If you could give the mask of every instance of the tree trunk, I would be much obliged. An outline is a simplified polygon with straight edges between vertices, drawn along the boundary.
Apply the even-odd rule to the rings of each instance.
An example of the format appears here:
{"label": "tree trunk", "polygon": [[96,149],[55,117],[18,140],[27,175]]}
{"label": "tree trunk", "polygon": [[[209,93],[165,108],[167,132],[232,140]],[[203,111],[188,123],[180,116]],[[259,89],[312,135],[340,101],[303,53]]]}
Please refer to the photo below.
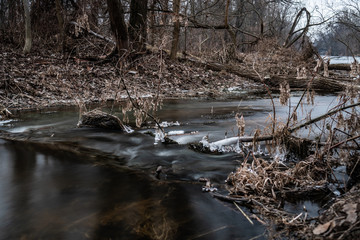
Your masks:
{"label": "tree trunk", "polygon": [[58,23],[59,28],[60,40],[59,48],[64,54],[65,48],[65,36],[64,21],[62,8],[60,0],[56,0],[56,11]]}
{"label": "tree trunk", "polygon": [[147,10],[148,0],[132,0],[130,6],[130,10],[129,31],[128,29],[130,42],[132,43],[133,48],[136,52],[140,52],[144,50],[145,50],[146,46],[145,46],[147,35]]}
{"label": "tree trunk", "polygon": [[150,25],[149,29],[150,33],[149,42],[151,46],[153,46],[155,41],[155,18],[156,20],[155,14],[155,10],[154,12],[155,8],[156,0],[152,0],[151,6],[150,8],[151,10]]}
{"label": "tree trunk", "polygon": [[231,28],[231,27],[228,23],[229,12],[230,0],[227,0],[226,5],[225,11],[224,26],[226,27],[227,31],[231,38],[232,43],[228,45],[226,57],[225,61],[231,60],[235,58],[236,46],[236,36],[234,32]]}
{"label": "tree trunk", "polygon": [[127,29],[124,18],[124,11],[120,0],[107,0],[109,14],[110,18],[111,28],[116,40],[116,43],[118,51],[121,57],[129,48],[128,41],[128,34]]}
{"label": "tree trunk", "polygon": [[0,30],[4,30],[5,26],[4,28],[5,23],[4,25],[5,21],[5,2],[4,0],[0,0]]}
{"label": "tree trunk", "polygon": [[180,21],[179,16],[180,4],[180,0],[174,0],[173,5],[174,21],[173,36],[171,50],[170,57],[171,59],[175,59],[176,58],[178,49],[180,32]]}
{"label": "tree trunk", "polygon": [[25,54],[30,52],[31,51],[32,43],[31,27],[31,23],[29,5],[29,1],[27,0],[23,0],[24,11],[25,17],[25,44],[23,50],[23,51]]}

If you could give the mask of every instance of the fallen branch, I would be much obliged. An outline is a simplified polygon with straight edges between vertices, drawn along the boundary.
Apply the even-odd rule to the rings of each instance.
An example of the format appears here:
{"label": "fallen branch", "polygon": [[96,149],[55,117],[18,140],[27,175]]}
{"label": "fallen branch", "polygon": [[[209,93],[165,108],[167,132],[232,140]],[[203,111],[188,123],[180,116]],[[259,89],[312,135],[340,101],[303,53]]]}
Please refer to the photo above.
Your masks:
{"label": "fallen branch", "polygon": [[[251,136],[247,137],[234,137],[228,138],[214,142],[210,143],[218,146],[222,146],[235,144],[239,141],[240,142],[250,142],[254,141],[255,136]],[[266,136],[262,136],[256,137],[256,141],[266,141],[271,140],[275,137],[272,135],[264,135]]]}
{"label": "fallen branch", "polygon": [[352,141],[358,138],[360,138],[360,135],[358,135],[353,137],[352,137],[345,140],[334,145],[329,148],[329,150],[334,149],[332,148],[336,148],[343,144],[347,142]]}
{"label": "fallen branch", "polygon": [[113,44],[116,45],[116,42],[111,39],[111,38],[104,36],[101,35],[89,29],[89,30],[84,27],[73,21],[69,22],[69,23],[78,27],[92,35],[100,39],[104,40]]}
{"label": "fallen branch", "polygon": [[229,202],[233,203],[231,202],[244,203],[242,204],[247,203],[251,203],[251,200],[246,198],[234,197],[224,195],[217,193],[213,193],[215,192],[211,193],[211,195],[215,198],[225,201]]}
{"label": "fallen branch", "polygon": [[331,70],[340,70],[347,71],[351,71],[351,69],[350,64],[329,64],[328,69]]}
{"label": "fallen branch", "polygon": [[254,225],[253,221],[249,218],[245,212],[237,205],[235,201],[234,200],[234,204],[243,215],[252,225]]}
{"label": "fallen branch", "polygon": [[343,108],[336,109],[320,116],[310,120],[304,123],[294,127],[288,130],[291,133],[297,130],[312,124],[328,117],[339,112],[349,108],[355,107],[360,105],[360,102],[357,103],[342,107]]}

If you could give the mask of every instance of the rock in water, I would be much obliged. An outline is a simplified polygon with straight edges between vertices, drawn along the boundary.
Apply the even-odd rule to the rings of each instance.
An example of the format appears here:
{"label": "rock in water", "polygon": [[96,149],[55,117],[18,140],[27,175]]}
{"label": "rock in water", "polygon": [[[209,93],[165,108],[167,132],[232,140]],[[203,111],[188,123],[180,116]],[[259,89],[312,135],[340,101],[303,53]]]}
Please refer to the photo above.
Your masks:
{"label": "rock in water", "polygon": [[125,128],[121,120],[117,117],[113,115],[104,112],[100,110],[95,109],[95,110],[90,111],[83,114],[78,124],[78,127],[84,127],[101,128],[106,129],[125,130]]}

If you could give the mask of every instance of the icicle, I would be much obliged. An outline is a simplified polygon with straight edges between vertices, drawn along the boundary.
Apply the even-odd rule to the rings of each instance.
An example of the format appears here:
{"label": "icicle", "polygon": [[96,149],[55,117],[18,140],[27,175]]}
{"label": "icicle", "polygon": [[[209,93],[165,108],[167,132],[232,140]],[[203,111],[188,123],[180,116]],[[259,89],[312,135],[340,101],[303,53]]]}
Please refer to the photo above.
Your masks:
{"label": "icicle", "polygon": [[286,156],[285,152],[282,147],[278,146],[276,148],[275,154],[273,158],[276,161],[283,162],[285,159],[285,154]]}
{"label": "icicle", "polygon": [[258,148],[255,154],[258,155],[264,155],[264,153],[261,148],[260,144],[258,144]]}

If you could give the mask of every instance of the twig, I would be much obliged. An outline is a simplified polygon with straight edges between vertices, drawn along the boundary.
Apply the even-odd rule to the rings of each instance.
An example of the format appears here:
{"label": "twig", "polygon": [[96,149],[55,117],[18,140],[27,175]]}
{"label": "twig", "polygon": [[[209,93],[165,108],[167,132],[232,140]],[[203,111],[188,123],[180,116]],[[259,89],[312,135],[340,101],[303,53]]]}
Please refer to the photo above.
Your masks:
{"label": "twig", "polygon": [[288,126],[291,120],[294,116],[303,99],[307,91],[310,90],[311,83],[312,83],[315,77],[315,74],[309,82],[307,88],[303,93],[300,99],[297,104],[297,105],[294,109],[290,117],[288,118],[286,126],[288,129]]}
{"label": "twig", "polygon": [[196,236],[194,236],[188,239],[191,239],[189,240],[196,239],[203,237],[212,233],[217,232],[224,229],[228,228],[229,226],[226,225],[215,229],[208,232],[203,233]]}
{"label": "twig", "polygon": [[[358,135],[353,137],[352,137],[345,140],[334,145],[329,148],[329,150],[334,149],[332,148],[336,148],[341,145],[347,142],[352,141],[358,138],[360,138],[360,135]],[[356,142],[355,140],[354,142],[359,146]]]}
{"label": "twig", "polygon": [[265,226],[267,226],[266,222],[265,222],[261,219],[255,214],[253,214],[252,217],[253,217],[259,222]]}
{"label": "twig", "polygon": [[[357,161],[354,166],[352,170],[349,175],[351,178],[352,176],[352,175],[358,164],[360,160],[360,158],[358,158]],[[350,180],[350,179],[349,178],[349,180]]]}
{"label": "twig", "polygon": [[215,193],[211,193],[212,196],[221,200],[230,202],[247,203],[249,202],[249,199],[244,198],[240,198],[228,196],[225,196],[221,194]]}
{"label": "twig", "polygon": [[303,213],[301,213],[298,215],[290,221],[289,220],[289,224],[290,224],[302,216]]}
{"label": "twig", "polygon": [[290,134],[291,133],[297,130],[307,126],[313,123],[317,122],[334,114],[340,111],[350,108],[355,107],[360,105],[360,102],[359,102],[357,103],[356,103],[346,106],[343,107],[326,113],[318,117],[308,121],[304,123],[294,127],[290,129],[289,130]]}
{"label": "twig", "polygon": [[143,109],[136,103],[135,103],[130,94],[125,83],[124,79],[121,76],[120,79],[123,84],[124,88],[124,89],[126,92],[130,101],[133,106],[134,107],[144,113],[151,118],[152,118],[158,127],[162,132],[163,133],[165,134],[165,132],[163,128],[162,128],[160,124],[155,117]]}
{"label": "twig", "polygon": [[233,202],[234,204],[238,209],[244,216],[252,225],[254,225],[253,221],[249,218],[243,210],[237,205],[235,201]]}
{"label": "twig", "polygon": [[253,69],[258,76],[265,87],[270,98],[272,103],[273,113],[273,118],[272,122],[273,120],[272,131],[272,135],[276,134],[275,133],[276,123],[276,111],[274,102],[273,98],[271,94],[271,92],[268,86],[265,82],[263,77],[257,72],[255,66],[255,62],[253,62]]}
{"label": "twig", "polygon": [[264,233],[251,238],[248,240],[256,240],[257,239],[265,236],[265,231]]}
{"label": "twig", "polygon": [[360,223],[360,221],[355,222],[353,225],[352,225],[338,238],[339,240],[343,239],[346,235],[346,234],[350,233],[350,232],[354,227]]}
{"label": "twig", "polygon": [[258,201],[254,199],[250,200],[259,206],[263,208],[268,212],[270,212],[270,210],[263,205],[263,204]]}

